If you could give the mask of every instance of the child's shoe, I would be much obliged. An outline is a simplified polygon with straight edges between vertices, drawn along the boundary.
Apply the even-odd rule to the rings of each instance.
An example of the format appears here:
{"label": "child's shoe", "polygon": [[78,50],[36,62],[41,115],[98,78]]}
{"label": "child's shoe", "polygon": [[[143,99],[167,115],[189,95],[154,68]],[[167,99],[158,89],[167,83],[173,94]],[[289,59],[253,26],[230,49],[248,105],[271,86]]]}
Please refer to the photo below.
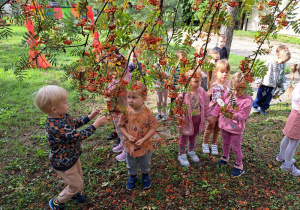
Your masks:
{"label": "child's shoe", "polygon": [[288,172],[294,176],[300,176],[300,170],[298,169],[292,164],[288,166],[286,163],[283,163],[281,167],[281,170]]}
{"label": "child's shoe", "polygon": [[126,189],[128,190],[132,190],[135,186],[136,181],[137,183],[137,176],[133,177],[130,175],[126,184]]}
{"label": "child's shoe", "polygon": [[111,133],[107,136],[107,140],[111,140],[118,137],[117,133],[113,132]]}
{"label": "child's shoe", "polygon": [[197,162],[196,163],[200,161],[199,157],[196,155],[195,151],[191,151],[189,152],[188,153],[189,157],[191,158],[193,162]]}
{"label": "child's shoe", "polygon": [[161,119],[161,115],[159,114],[157,114],[156,117],[157,120]]}
{"label": "child's shoe", "polygon": [[[280,162],[281,161],[285,161],[279,154],[276,158],[276,161]],[[292,163],[295,163],[296,161],[293,157],[292,159]]]}
{"label": "child's shoe", "polygon": [[179,156],[178,155],[178,159],[181,165],[184,166],[190,166],[190,164],[188,160],[187,159],[187,155],[185,154],[183,154]]}
{"label": "child's shoe", "polygon": [[149,174],[145,175],[142,175],[142,181],[143,189],[145,190],[150,188],[151,186],[151,180]]}
{"label": "child's shoe", "polygon": [[244,165],[237,165],[235,164],[233,171],[232,170],[231,175],[235,176],[236,177],[240,176],[244,173],[243,166]]}
{"label": "child's shoe", "polygon": [[76,195],[71,198],[71,200],[79,203],[85,203],[86,199],[86,197],[79,193],[76,194]]}
{"label": "child's shoe", "polygon": [[163,120],[168,120],[168,116],[165,114],[163,114],[162,117]]}
{"label": "child's shoe", "polygon": [[222,167],[220,166],[227,165],[229,161],[229,156],[228,158],[224,157],[220,157],[222,158],[218,161],[217,166]]}
{"label": "child's shoe", "polygon": [[64,204],[57,204],[55,201],[55,199],[51,199],[49,202],[49,205],[52,210],[64,210]]}
{"label": "child's shoe", "polygon": [[261,110],[260,113],[263,115],[267,115],[266,111],[265,110]]}
{"label": "child's shoe", "polygon": [[208,144],[202,144],[203,153],[208,154],[210,153],[209,146]]}
{"label": "child's shoe", "polygon": [[123,149],[122,153],[116,156],[116,159],[121,162],[121,161],[125,161],[126,159],[126,151],[127,150]]}
{"label": "child's shoe", "polygon": [[252,109],[254,113],[259,113],[260,112],[258,108],[257,107],[253,107],[253,109]]}
{"label": "child's shoe", "polygon": [[214,155],[218,155],[218,149],[217,145],[212,144],[211,147],[211,154]]}
{"label": "child's shoe", "polygon": [[124,150],[124,146],[122,142],[119,144],[119,145],[113,148],[113,152],[118,153],[118,152],[122,152]]}
{"label": "child's shoe", "polygon": [[116,138],[118,139],[114,142],[114,147],[117,147],[120,143],[121,142],[120,138]]}

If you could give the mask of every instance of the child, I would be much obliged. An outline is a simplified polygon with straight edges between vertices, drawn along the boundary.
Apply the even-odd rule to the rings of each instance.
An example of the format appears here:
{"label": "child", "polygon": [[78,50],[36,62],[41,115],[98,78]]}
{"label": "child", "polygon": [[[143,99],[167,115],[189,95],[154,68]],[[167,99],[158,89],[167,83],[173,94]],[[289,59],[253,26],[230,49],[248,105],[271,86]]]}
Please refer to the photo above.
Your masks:
{"label": "child", "polygon": [[212,49],[215,50],[220,54],[220,59],[224,59],[228,60],[229,55],[228,54],[227,48],[225,46],[227,37],[224,35],[220,34],[218,37],[217,42],[217,46],[216,46]]}
{"label": "child", "polygon": [[39,109],[48,115],[46,122],[47,137],[50,147],[50,156],[49,154],[50,163],[57,172],[58,174],[68,185],[59,195],[56,199],[50,199],[49,204],[52,210],[57,209],[64,209],[64,203],[71,199],[80,203],[84,203],[86,199],[84,196],[79,193],[83,188],[82,171],[80,159],[81,152],[81,144],[84,139],[92,135],[97,128],[105,124],[108,120],[103,116],[99,116],[92,125],[80,131],[76,131],[76,129],[86,124],[100,113],[99,109],[93,110],[91,114],[79,119],[72,118],[67,112],[69,107],[68,94],[63,88],[55,85],[48,85],[41,88],[37,93],[34,100]]}
{"label": "child", "polygon": [[[292,91],[293,89],[292,95],[292,110],[289,116],[284,129],[283,128],[283,132],[285,136],[281,142],[279,155],[276,158],[277,161],[284,161],[284,162],[281,167],[281,170],[286,171],[290,173],[295,176],[300,176],[300,170],[295,167],[293,163],[295,162],[295,159],[293,159],[297,146],[298,148],[300,137],[300,84],[299,82],[294,90],[291,84],[290,88],[291,89],[287,91]],[[300,65],[298,69],[297,65],[293,65],[291,69],[291,70],[294,74],[297,70],[300,75]]]}
{"label": "child", "polygon": [[[124,145],[124,140],[125,138],[121,132],[118,125],[119,120],[121,116],[122,112],[126,110],[128,106],[127,99],[127,92],[125,88],[126,87],[120,87],[119,84],[121,78],[118,77],[124,76],[122,78],[123,81],[131,82],[131,78],[128,69],[124,70],[126,68],[127,62],[124,56],[125,55],[120,54],[115,58],[116,68],[117,66],[116,72],[118,72],[112,82],[112,83],[109,84],[108,91],[111,96],[110,99],[112,103],[113,108],[112,112],[111,110],[112,117],[117,134],[120,140],[118,145],[113,148],[113,152],[117,153],[121,152],[120,154],[116,156],[117,161],[125,161],[126,159],[126,153]],[[121,96],[120,93],[125,93]]]}
{"label": "child", "polygon": [[[272,99],[273,95],[272,93],[274,88],[276,87],[276,83],[280,72],[283,67],[283,63],[288,62],[286,61],[290,60],[291,56],[290,52],[286,50],[282,50],[277,54],[277,58],[275,60],[271,60],[265,63],[268,69],[268,70],[266,74],[263,79],[259,78],[256,79],[255,82],[257,85],[258,89],[256,98],[253,103],[253,112],[257,112],[255,113],[261,112],[262,113],[260,114],[267,115],[266,110],[269,108],[271,99]],[[260,106],[260,111],[258,109]]]}
{"label": "child", "polygon": [[122,133],[125,137],[126,160],[129,176],[126,186],[127,190],[132,190],[135,186],[137,179],[137,174],[140,167],[142,174],[142,181],[143,189],[147,189],[151,187],[151,182],[149,174],[150,168],[150,163],[153,149],[152,142],[152,136],[155,134],[158,123],[151,110],[147,108],[144,104],[146,100],[147,96],[147,88],[139,82],[136,82],[133,86],[133,90],[128,90],[128,102],[129,106],[124,114],[123,113],[118,124]]}
{"label": "child", "polygon": [[[205,120],[209,115],[210,110],[209,103],[209,98],[207,94],[201,86],[200,88],[201,80],[201,73],[197,71],[194,75],[189,84],[190,88],[190,92],[184,94],[182,93],[179,95],[177,100],[183,98],[183,102],[187,107],[187,112],[185,116],[185,127],[181,128],[181,127],[178,128],[182,129],[182,134],[179,141],[179,153],[178,160],[182,166],[191,166],[187,158],[186,151],[186,147],[187,141],[189,141],[188,154],[192,160],[192,161],[196,162],[200,161],[198,157],[195,152],[195,146],[197,134],[202,132],[205,127]],[[190,70],[185,73],[185,77],[191,77],[194,71],[195,70]]]}
{"label": "child", "polygon": [[[274,90],[273,98],[275,99],[279,99],[279,101],[282,101],[278,98],[288,89],[289,86],[286,81],[285,74],[286,63],[284,63],[281,70],[279,74],[278,80],[277,80],[275,89]],[[290,50],[284,45],[280,45],[276,50],[276,55],[277,55],[283,50]]]}
{"label": "child", "polygon": [[[168,93],[168,89],[164,87],[164,80],[168,78],[169,70],[170,72],[170,67],[166,66],[165,67],[165,72],[159,71],[158,78],[159,79],[155,82],[156,96],[158,113],[156,116],[157,121],[158,120],[160,119],[167,120],[168,118],[166,114],[167,100]],[[158,63],[154,66],[160,70],[162,68],[160,64]]]}
{"label": "child", "polygon": [[[131,56],[130,58],[131,60],[128,65],[128,68],[129,72],[134,79],[135,80],[139,79],[140,75],[142,75],[143,77],[144,73],[142,71],[142,63],[138,61],[140,53],[140,49],[136,47],[132,53],[131,50],[129,51],[128,56]],[[131,53],[131,55],[129,54]]]}
{"label": "child", "polygon": [[233,75],[231,82],[232,90],[233,90],[232,95],[228,95],[229,92],[226,92],[222,97],[223,102],[219,100],[218,103],[212,111],[211,114],[213,116],[208,119],[211,123],[216,121],[220,113],[220,107],[219,103],[221,104],[223,103],[229,105],[231,97],[235,97],[234,98],[237,105],[238,109],[234,109],[230,108],[230,112],[234,114],[232,118],[227,118],[223,116],[219,116],[219,126],[221,130],[223,142],[223,155],[217,165],[220,166],[228,164],[229,160],[230,146],[232,146],[232,149],[235,155],[235,165],[233,170],[231,174],[236,177],[242,175],[244,171],[242,160],[242,153],[241,146],[243,134],[245,127],[245,125],[250,113],[253,101],[252,97],[248,94],[243,95],[244,89],[240,88],[239,85],[245,83],[244,76],[242,72],[238,72]]}
{"label": "child", "polygon": [[[209,93],[211,93],[211,98],[210,107],[214,108],[217,104],[217,100],[220,99],[225,92],[229,91],[229,89],[226,85],[228,78],[230,70],[230,65],[228,61],[224,59],[223,60],[219,60],[216,64],[215,70],[208,72],[208,84],[210,84],[212,75],[213,73],[216,79],[212,84],[213,85],[209,85],[210,89],[209,88]],[[220,130],[219,126],[218,121],[214,123],[212,123],[208,122],[204,132],[202,148],[203,149],[203,153],[207,153],[206,154],[210,153],[209,147],[209,143],[210,135],[213,133],[212,139],[211,150],[212,155],[218,155],[218,147],[217,149],[218,138]]]}
{"label": "child", "polygon": [[[175,54],[177,55],[178,59],[177,65],[176,65],[174,74],[173,75],[173,84],[175,87],[178,83],[178,80],[180,76],[180,72],[181,68],[180,67],[180,63],[182,60],[187,58],[187,53],[183,50],[177,50]],[[177,98],[171,98],[171,104],[175,99]]]}

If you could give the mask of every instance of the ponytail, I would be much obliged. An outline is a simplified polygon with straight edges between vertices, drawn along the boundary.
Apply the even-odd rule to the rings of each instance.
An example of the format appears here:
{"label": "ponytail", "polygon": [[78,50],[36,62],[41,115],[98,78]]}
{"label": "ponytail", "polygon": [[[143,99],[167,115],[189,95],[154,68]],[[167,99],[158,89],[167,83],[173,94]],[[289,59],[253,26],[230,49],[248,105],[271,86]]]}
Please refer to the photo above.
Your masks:
{"label": "ponytail", "polygon": [[294,75],[296,72],[297,70],[300,75],[300,65],[296,64],[293,64],[291,68],[292,76],[289,87],[286,91],[287,96],[290,97],[290,96],[294,89],[293,84],[292,86],[294,79],[295,81],[295,77]]}
{"label": "ponytail", "polygon": [[213,74],[213,70],[209,71],[207,73],[207,88],[210,93],[211,91],[211,86],[213,85],[211,85]]}

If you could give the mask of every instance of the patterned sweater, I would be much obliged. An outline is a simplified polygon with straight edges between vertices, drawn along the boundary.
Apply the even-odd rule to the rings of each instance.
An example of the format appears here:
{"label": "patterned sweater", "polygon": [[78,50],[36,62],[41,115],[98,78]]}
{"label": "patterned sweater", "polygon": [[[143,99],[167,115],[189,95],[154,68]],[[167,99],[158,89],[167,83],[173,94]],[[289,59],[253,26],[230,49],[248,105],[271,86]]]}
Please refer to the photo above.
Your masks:
{"label": "patterned sweater", "polygon": [[51,151],[49,156],[50,162],[54,169],[61,171],[65,171],[71,168],[76,162],[80,156],[82,151],[81,150],[81,141],[88,137],[92,135],[96,128],[92,125],[80,131],[76,131],[76,129],[89,122],[90,120],[87,116],[77,119],[72,118],[69,114],[65,114],[62,118],[46,118],[46,125],[47,137]]}

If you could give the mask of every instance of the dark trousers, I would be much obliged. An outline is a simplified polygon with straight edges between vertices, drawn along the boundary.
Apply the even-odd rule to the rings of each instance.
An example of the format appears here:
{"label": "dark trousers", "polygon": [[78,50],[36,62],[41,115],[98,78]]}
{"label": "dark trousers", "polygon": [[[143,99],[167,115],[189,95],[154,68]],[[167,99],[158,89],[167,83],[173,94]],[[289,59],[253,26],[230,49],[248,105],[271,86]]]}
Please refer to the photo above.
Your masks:
{"label": "dark trousers", "polygon": [[262,111],[263,110],[267,110],[269,108],[270,104],[270,102],[272,99],[273,94],[272,93],[274,88],[272,87],[270,87],[262,85],[258,88],[258,90],[256,98],[253,103],[253,107],[256,108],[260,107]]}

